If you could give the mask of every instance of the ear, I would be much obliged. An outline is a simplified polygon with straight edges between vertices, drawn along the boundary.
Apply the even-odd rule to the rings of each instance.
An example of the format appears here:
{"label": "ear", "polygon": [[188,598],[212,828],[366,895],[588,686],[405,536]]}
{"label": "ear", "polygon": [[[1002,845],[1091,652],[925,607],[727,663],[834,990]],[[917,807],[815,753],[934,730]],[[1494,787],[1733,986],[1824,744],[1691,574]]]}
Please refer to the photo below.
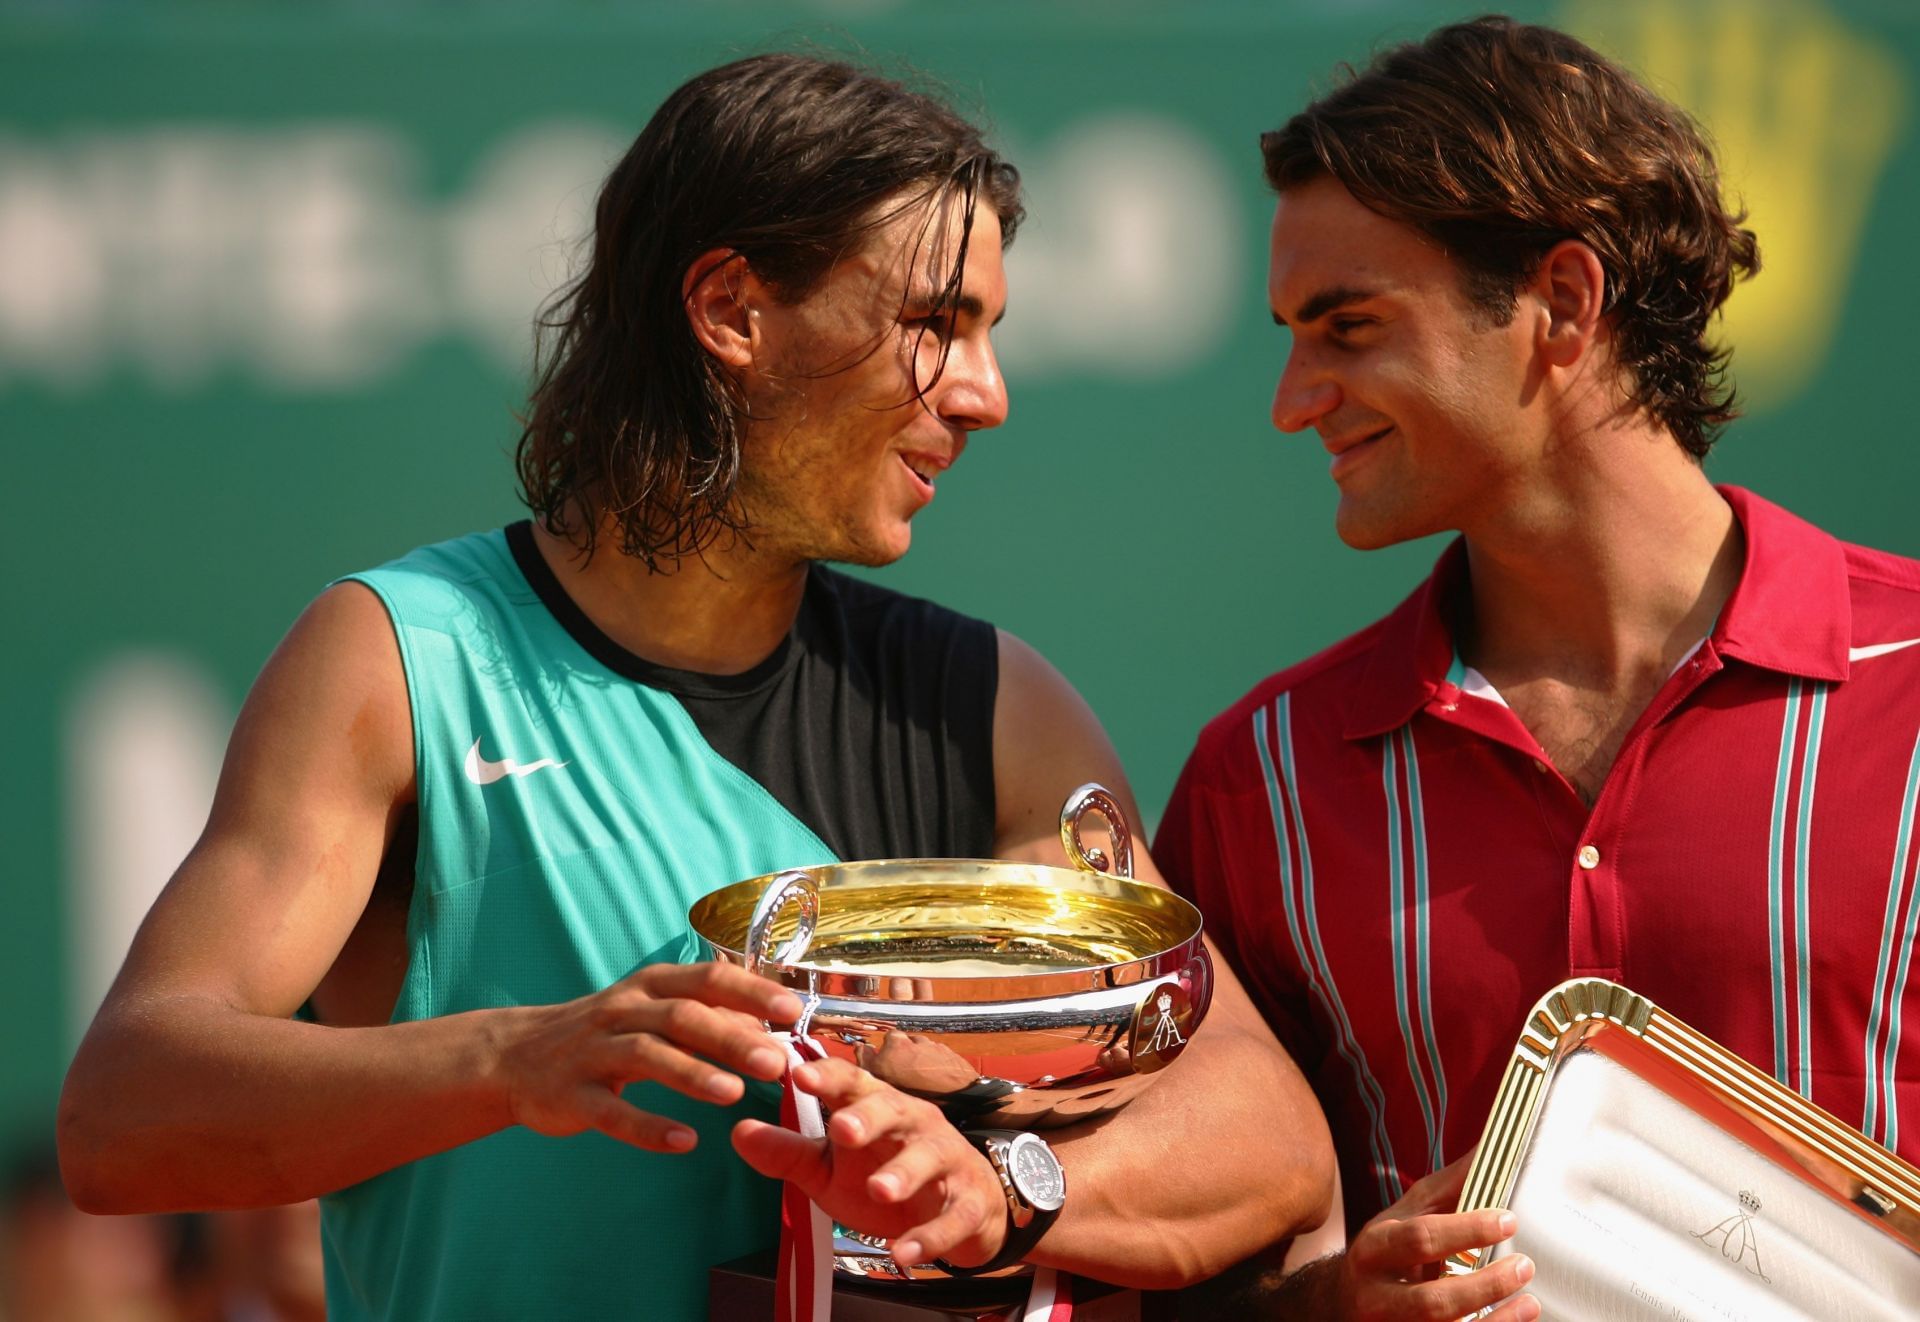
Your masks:
{"label": "ear", "polygon": [[1530,284],[1530,291],[1539,299],[1544,316],[1540,324],[1539,345],[1547,361],[1556,367],[1571,367],[1589,351],[1602,329],[1606,295],[1604,268],[1592,248],[1578,240],[1563,240],[1547,252]]}
{"label": "ear", "polygon": [[753,307],[764,290],[741,254],[731,249],[719,248],[704,252],[691,263],[683,277],[683,306],[696,340],[726,368],[742,372],[752,365],[754,354]]}

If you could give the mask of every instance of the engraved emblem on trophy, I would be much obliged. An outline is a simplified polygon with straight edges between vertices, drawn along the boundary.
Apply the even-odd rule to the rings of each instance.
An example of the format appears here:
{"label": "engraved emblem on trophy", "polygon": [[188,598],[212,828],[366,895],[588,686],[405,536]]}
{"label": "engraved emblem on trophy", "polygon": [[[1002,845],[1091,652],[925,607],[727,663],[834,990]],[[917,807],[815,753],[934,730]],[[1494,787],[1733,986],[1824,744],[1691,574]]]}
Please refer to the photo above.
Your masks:
{"label": "engraved emblem on trophy", "polygon": [[1738,1196],[1741,1211],[1702,1231],[1690,1232],[1694,1238],[1710,1245],[1718,1238],[1718,1248],[1723,1257],[1770,1284],[1773,1280],[1763,1271],[1754,1223],[1761,1208],[1760,1199],[1750,1191],[1742,1190]]}
{"label": "engraved emblem on trophy", "polygon": [[1148,1050],[1158,1053],[1176,1046],[1184,1046],[1185,1038],[1181,1035],[1171,1012],[1172,998],[1170,994],[1163,992],[1154,998],[1159,1014]]}

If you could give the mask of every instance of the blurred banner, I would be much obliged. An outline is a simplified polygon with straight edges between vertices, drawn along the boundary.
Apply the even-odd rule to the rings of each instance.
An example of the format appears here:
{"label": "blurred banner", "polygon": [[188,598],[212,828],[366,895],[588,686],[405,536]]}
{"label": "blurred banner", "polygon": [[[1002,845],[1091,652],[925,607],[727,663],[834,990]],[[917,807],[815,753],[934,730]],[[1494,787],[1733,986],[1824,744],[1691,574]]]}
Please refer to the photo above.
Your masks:
{"label": "blurred banner", "polygon": [[[330,579],[429,541],[518,517],[509,464],[536,306],[567,277],[599,179],[668,90],[697,70],[751,51],[808,44],[925,71],[992,127],[1029,179],[1031,219],[1009,255],[1011,311],[998,337],[1014,399],[1010,424],[975,440],[886,582],[989,618],[1036,643],[1090,698],[1119,745],[1151,822],[1201,723],[1263,675],[1383,613],[1425,572],[1436,543],[1362,556],[1335,541],[1323,451],[1270,430],[1267,405],[1288,344],[1264,308],[1266,196],[1255,138],[1376,48],[1484,7],[1326,1],[840,3],[502,7],[35,4],[0,13],[0,523],[1,834],[9,867],[0,900],[0,1124],[44,1123],[66,1060],[146,907],[200,830],[232,716],[259,665],[302,606]],[[1912,260],[1920,165],[1912,124],[1920,61],[1920,10],[1895,0],[1683,3],[1577,0],[1518,12],[1584,34],[1704,119],[1761,237],[1765,271],[1735,295],[1725,322],[1748,414],[1709,465],[1853,540],[1920,555],[1913,505],[1920,464],[1903,394],[1919,280]]]}

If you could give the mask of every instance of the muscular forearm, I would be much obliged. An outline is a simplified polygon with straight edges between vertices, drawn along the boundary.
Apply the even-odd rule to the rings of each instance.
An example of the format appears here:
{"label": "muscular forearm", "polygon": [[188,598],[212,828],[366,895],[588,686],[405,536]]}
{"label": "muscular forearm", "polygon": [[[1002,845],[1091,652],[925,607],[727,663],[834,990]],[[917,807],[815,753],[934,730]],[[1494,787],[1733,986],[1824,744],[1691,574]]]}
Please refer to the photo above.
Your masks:
{"label": "muscular forearm", "polygon": [[116,1213],[245,1207],[296,1201],[353,1184],[401,1164],[489,1134],[510,1122],[509,1102],[496,1077],[498,1019],[516,1011],[487,1011],[377,1028],[336,1028],[245,1013],[203,996],[174,996],[112,1005],[98,1019],[70,1069],[58,1115],[62,1170],[72,1199],[87,1211]]}
{"label": "muscular forearm", "polygon": [[1331,1207],[1332,1153],[1324,1120],[1299,1074],[1269,1040],[1224,1023],[1209,1025],[1163,1078],[1106,1121],[1049,1136],[1068,1169],[1069,1197],[1060,1219],[1042,1241],[1032,1261],[1139,1288],[1171,1289],[1211,1275],[1278,1240],[1320,1225]]}

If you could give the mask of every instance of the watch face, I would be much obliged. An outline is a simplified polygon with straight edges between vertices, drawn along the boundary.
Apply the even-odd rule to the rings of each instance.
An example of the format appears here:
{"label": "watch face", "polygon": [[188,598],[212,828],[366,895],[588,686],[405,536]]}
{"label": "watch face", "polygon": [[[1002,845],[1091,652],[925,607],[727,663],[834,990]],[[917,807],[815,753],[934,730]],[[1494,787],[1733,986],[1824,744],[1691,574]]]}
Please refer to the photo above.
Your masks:
{"label": "watch face", "polygon": [[1006,1157],[1009,1173],[1021,1198],[1041,1211],[1056,1211],[1064,1204],[1065,1184],[1063,1168],[1049,1146],[1042,1140],[1030,1134],[1022,1134],[1011,1143]]}

